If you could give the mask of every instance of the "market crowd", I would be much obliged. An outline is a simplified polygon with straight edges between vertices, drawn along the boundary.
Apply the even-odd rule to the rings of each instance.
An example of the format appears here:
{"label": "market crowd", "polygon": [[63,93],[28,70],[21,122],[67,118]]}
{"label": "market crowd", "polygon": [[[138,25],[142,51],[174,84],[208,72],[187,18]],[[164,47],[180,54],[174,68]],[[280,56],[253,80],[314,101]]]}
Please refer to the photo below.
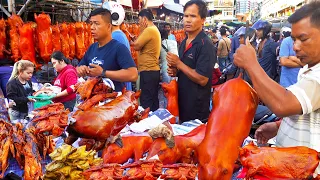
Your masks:
{"label": "market crowd", "polygon": [[[207,16],[207,6],[202,0],[190,0],[184,7],[184,16],[183,20],[186,37],[179,45],[172,33],[172,25],[166,24],[162,27],[157,27],[153,22],[154,17],[151,10],[145,8],[138,13],[141,34],[128,40],[119,27],[124,22],[124,15],[114,16],[113,13],[125,13],[119,10],[100,8],[93,10],[90,15],[91,33],[96,42],[91,45],[80,62],[76,67],[72,66],[67,58],[60,52],[54,52],[51,57],[51,62],[58,75],[52,85],[61,87],[61,92],[55,94],[54,102],[62,102],[66,108],[73,109],[76,103],[76,95],[74,91],[74,86],[77,82],[78,77],[88,77],[101,76],[112,80],[116,91],[120,91],[125,87],[132,88],[131,83],[137,82],[137,87],[141,90],[140,105],[153,111],[166,106],[166,101],[159,84],[168,83],[173,79],[178,79],[178,94],[179,116],[180,123],[197,119],[206,122],[208,118],[212,104],[211,100],[213,89],[228,80],[238,76],[241,68],[245,71],[243,77],[257,92],[262,104],[266,106],[283,120],[264,124],[256,132],[255,136],[260,143],[265,143],[270,139],[276,136],[276,146],[306,146],[320,151],[320,54],[320,50],[317,46],[320,41],[320,2],[315,1],[305,5],[288,18],[291,27],[283,27],[277,36],[272,30],[272,24],[265,20],[259,20],[249,27],[240,27],[233,29],[222,25],[212,28],[203,27]],[[9,103],[10,109],[9,114],[11,120],[22,119],[27,116],[29,102],[35,101],[30,95],[37,95],[33,90],[31,81],[35,65],[29,61],[21,59],[10,68],[10,62],[3,60],[1,69],[11,68],[10,74],[7,81],[1,79],[1,88],[5,96],[13,101]],[[139,52],[138,64],[134,63],[130,53],[130,44]],[[47,88],[42,88],[37,93],[45,92]]]}

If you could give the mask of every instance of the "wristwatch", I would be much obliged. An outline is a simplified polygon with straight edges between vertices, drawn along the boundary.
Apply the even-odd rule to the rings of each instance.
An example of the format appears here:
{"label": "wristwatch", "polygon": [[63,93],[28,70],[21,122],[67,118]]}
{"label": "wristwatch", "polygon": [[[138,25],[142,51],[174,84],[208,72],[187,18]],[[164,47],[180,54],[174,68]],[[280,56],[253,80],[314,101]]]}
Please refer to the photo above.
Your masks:
{"label": "wristwatch", "polygon": [[105,76],[106,70],[103,70],[101,76],[104,78],[106,78],[106,74]]}

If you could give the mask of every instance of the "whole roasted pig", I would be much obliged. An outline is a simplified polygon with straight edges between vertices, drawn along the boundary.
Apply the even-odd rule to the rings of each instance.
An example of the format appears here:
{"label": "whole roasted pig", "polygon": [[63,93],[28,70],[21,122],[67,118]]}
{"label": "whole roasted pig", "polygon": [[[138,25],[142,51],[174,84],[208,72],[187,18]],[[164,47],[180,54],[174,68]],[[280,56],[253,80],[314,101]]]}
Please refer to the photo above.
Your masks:
{"label": "whole roasted pig", "polygon": [[75,58],[76,50],[76,30],[75,25],[74,23],[70,23],[68,26],[69,32],[69,46],[70,50],[69,59],[71,59],[71,60]]}
{"label": "whole roasted pig", "polygon": [[19,50],[19,28],[23,26],[23,22],[20,16],[16,15],[13,14],[9,19],[8,17],[8,23],[10,27],[9,34],[10,39],[11,57],[15,62],[21,59],[21,54]]}
{"label": "whole roasted pig", "polygon": [[66,23],[62,23],[61,25],[60,23],[60,31],[61,45],[61,49],[62,53],[66,56],[64,57],[70,58],[70,53],[69,36],[69,32],[68,25]]}
{"label": "whole roasted pig", "polygon": [[85,23],[81,22],[77,22],[75,23],[76,35],[76,58],[80,60],[81,60],[85,53],[87,49],[86,50],[85,41],[86,41],[85,38]]}
{"label": "whole roasted pig", "polygon": [[194,155],[193,157],[194,152],[198,146],[202,141],[204,138],[206,130],[206,125],[203,124],[194,129],[190,132],[186,134],[182,135],[174,136],[174,143],[175,143],[174,147],[169,147],[166,143],[164,138],[158,138],[154,141],[150,147],[147,159],[149,159],[157,155],[158,156],[160,161],[164,164],[172,164],[180,162],[181,163],[193,163],[194,161]]}
{"label": "whole roasted pig", "polygon": [[128,161],[129,158],[133,158],[134,156],[134,160],[137,161],[141,158],[142,158],[143,154],[149,150],[150,146],[153,142],[151,137],[149,136],[124,136],[123,138],[122,136],[122,141],[123,147],[120,147],[118,144],[114,143],[110,144],[104,148],[103,153],[102,151],[102,156],[104,160],[104,163],[115,163],[122,164]]}
{"label": "whole roasted pig", "polygon": [[2,59],[6,56],[4,56],[4,52],[6,51],[6,45],[7,41],[6,34],[6,23],[4,19],[2,17],[0,20],[0,59]]}
{"label": "whole roasted pig", "polygon": [[168,102],[166,107],[169,112],[175,117],[171,118],[170,121],[171,124],[175,124],[176,122],[176,117],[179,116],[178,98],[178,84],[176,80],[174,79],[169,83],[164,83],[161,85],[165,96],[166,97]]}
{"label": "whole roasted pig", "polygon": [[39,44],[40,56],[45,62],[49,62],[50,61],[50,57],[53,51],[52,37],[51,20],[49,15],[44,13],[42,13],[38,15],[34,15],[37,26],[38,40]]}
{"label": "whole roasted pig", "polygon": [[138,99],[140,95],[140,92],[124,91],[121,96],[119,96],[108,103],[102,106],[93,107],[83,111],[77,113],[72,117],[76,120],[75,123],[69,125],[67,130],[71,135],[66,139],[66,143],[71,144],[79,137],[90,139],[95,139],[96,141],[105,142],[110,136],[110,135],[114,136],[118,134],[129,122],[133,121],[137,111],[138,107]]}
{"label": "whole roasted pig", "polygon": [[54,25],[51,26],[52,30],[52,37],[53,51],[61,51],[61,46],[60,33],[60,29],[58,24]]}
{"label": "whole roasted pig", "polygon": [[320,157],[320,153],[310,148],[301,146],[295,147],[278,148],[274,147],[257,147],[251,142],[250,144],[240,149],[240,161],[243,166],[243,177],[248,179],[253,178],[255,179],[261,177],[265,179],[313,179],[313,174],[319,163]]}
{"label": "whole roasted pig", "polygon": [[255,91],[251,88],[249,84],[239,77],[229,81],[215,89],[213,96],[213,108],[209,117],[204,139],[197,148],[196,153],[199,163],[198,165],[199,169],[199,179],[204,180],[230,180],[232,176],[234,164],[239,154],[239,148],[242,144],[243,140],[248,136],[258,103],[258,97]]}
{"label": "whole roasted pig", "polygon": [[23,26],[19,28],[20,40],[19,45],[19,49],[21,53],[23,59],[31,61],[36,67],[39,67],[38,63],[36,61],[36,57],[35,46],[33,37],[33,29],[36,28],[36,24],[32,22],[30,22],[23,25]]}

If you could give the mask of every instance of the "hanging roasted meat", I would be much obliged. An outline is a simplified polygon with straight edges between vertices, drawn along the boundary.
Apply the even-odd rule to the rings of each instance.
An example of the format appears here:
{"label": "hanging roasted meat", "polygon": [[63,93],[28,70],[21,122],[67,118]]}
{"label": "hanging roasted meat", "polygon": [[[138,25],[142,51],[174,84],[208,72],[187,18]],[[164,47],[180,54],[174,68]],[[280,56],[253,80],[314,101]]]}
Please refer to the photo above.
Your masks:
{"label": "hanging roasted meat", "polygon": [[51,26],[52,30],[52,37],[53,51],[61,51],[61,46],[60,33],[60,29],[58,24],[54,25]]}
{"label": "hanging roasted meat", "polygon": [[40,56],[47,64],[50,60],[50,57],[53,51],[52,36],[51,21],[50,16],[44,13],[38,15],[34,14],[35,20],[37,24],[38,41],[39,43]]}
{"label": "hanging roasted meat", "polygon": [[75,24],[76,34],[76,58],[79,60],[81,60],[84,55],[86,51],[85,42],[85,32],[84,23],[80,22],[76,22]]}
{"label": "hanging roasted meat", "polygon": [[279,148],[273,147],[257,147],[251,142],[250,144],[240,149],[240,161],[244,168],[245,176],[243,177],[248,179],[261,177],[271,179],[313,179],[313,174],[319,163],[320,157],[320,153],[314,150],[307,147],[300,146],[296,147]]}
{"label": "hanging roasted meat", "polygon": [[[199,169],[199,179],[204,180],[214,179],[215,180],[230,180],[233,172],[233,166],[239,154],[239,149],[244,139],[248,136],[252,122],[258,103],[258,97],[255,91],[251,88],[249,84],[239,77],[229,81],[215,89],[213,96],[213,108],[209,117],[206,131],[204,139],[197,148],[196,153],[199,163],[198,165]],[[234,126],[236,128],[229,128]]]}
{"label": "hanging roasted meat", "polygon": [[8,19],[8,23],[10,27],[9,34],[10,39],[11,57],[15,62],[21,59],[21,54],[19,50],[19,28],[23,26],[23,22],[20,16],[14,14],[9,18]]}
{"label": "hanging roasted meat", "polygon": [[90,46],[90,45],[94,43],[94,39],[91,32],[91,24],[87,24],[88,32],[89,48]]}
{"label": "hanging roasted meat", "polygon": [[70,23],[68,26],[69,32],[69,44],[70,50],[69,59],[73,60],[75,58],[76,50],[76,32],[75,25],[74,23]]}
{"label": "hanging roasted meat", "polygon": [[66,57],[70,59],[72,59],[68,56],[70,56],[70,52],[69,37],[69,32],[68,25],[65,23],[61,23],[63,24],[59,24],[60,30],[61,47],[61,51],[65,56]]}
{"label": "hanging roasted meat", "polygon": [[10,147],[12,147],[12,128],[11,124],[10,124],[5,121],[1,119],[0,120],[0,159],[1,171],[0,178],[3,178],[6,171],[8,167],[8,160],[10,153]]}
{"label": "hanging roasted meat", "polygon": [[148,151],[152,143],[153,142],[151,137],[149,136],[124,136],[123,138],[122,136],[122,141],[123,147],[120,147],[118,144],[114,143],[110,144],[104,148],[103,153],[102,151],[102,156],[104,160],[104,163],[115,163],[122,164],[128,161],[129,158],[133,158],[134,156],[134,160],[137,161],[141,158],[142,158],[143,154]]}
{"label": "hanging roasted meat", "polygon": [[178,98],[178,84],[176,80],[174,78],[169,84],[167,83],[163,83],[161,84],[164,94],[167,99],[167,109],[174,117],[170,119],[170,123],[173,124],[177,123],[176,122],[176,117],[180,116],[179,115]]}
{"label": "hanging roasted meat", "polygon": [[157,138],[152,144],[149,150],[148,154],[147,159],[149,159],[155,156],[158,156],[160,161],[164,164],[173,164],[178,162],[183,163],[193,163],[194,161],[194,152],[199,144],[201,143],[204,138],[206,129],[206,125],[201,125],[199,126],[188,133],[183,135],[174,136],[174,147],[168,147],[164,138]]}
{"label": "hanging roasted meat", "polygon": [[20,50],[22,57],[22,59],[31,61],[37,68],[40,66],[36,61],[35,47],[34,43],[34,39],[33,32],[35,27],[36,29],[36,24],[32,22],[30,22],[25,24],[20,28],[19,29],[20,38],[19,49]]}
{"label": "hanging roasted meat", "polygon": [[89,46],[89,42],[90,44],[89,39],[89,33],[90,35],[91,31],[92,30],[88,31],[88,24],[84,22],[83,21],[84,33],[84,39],[85,49],[87,50]]}
{"label": "hanging roasted meat", "polygon": [[6,46],[7,41],[6,40],[6,23],[4,19],[2,17],[0,20],[0,59],[3,59],[5,56]]}

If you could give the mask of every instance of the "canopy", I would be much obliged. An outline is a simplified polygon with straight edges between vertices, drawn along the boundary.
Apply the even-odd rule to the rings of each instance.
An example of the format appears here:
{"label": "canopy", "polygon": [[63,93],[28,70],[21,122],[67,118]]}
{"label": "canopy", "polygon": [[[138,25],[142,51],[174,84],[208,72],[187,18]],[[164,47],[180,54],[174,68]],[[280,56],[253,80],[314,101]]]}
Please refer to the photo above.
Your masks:
{"label": "canopy", "polygon": [[174,3],[174,1],[172,0],[163,0],[163,5],[166,9],[176,12],[183,14],[183,6],[180,4]]}

